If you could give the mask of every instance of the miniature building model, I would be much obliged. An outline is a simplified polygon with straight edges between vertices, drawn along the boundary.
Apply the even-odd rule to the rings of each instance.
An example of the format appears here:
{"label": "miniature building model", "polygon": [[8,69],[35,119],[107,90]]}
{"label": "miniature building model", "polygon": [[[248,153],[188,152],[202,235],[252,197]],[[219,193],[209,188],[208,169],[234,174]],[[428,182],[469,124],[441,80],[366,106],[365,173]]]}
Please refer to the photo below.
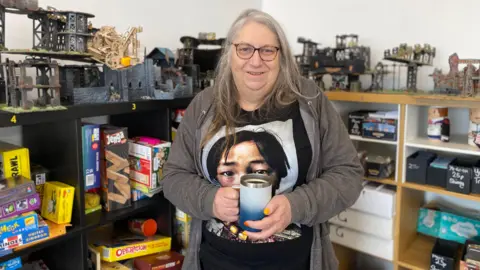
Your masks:
{"label": "miniature building model", "polygon": [[[24,61],[20,61],[16,63],[7,59],[6,61],[7,87],[10,94],[10,102],[13,108],[21,107],[22,109],[27,110],[31,109],[34,105],[38,107],[44,107],[48,105],[55,106],[60,106],[60,97],[59,70],[58,65],[55,61],[51,61],[43,59],[28,58]],[[29,100],[26,94],[34,89],[37,89],[38,95],[38,99],[34,101]],[[35,68],[37,76],[35,82],[32,77],[27,75],[27,68]]]}
{"label": "miniature building model", "polygon": [[301,37],[299,37],[296,41],[303,44],[303,51],[302,55],[297,55],[295,56],[297,64],[298,65],[303,76],[308,77],[308,72],[310,69],[311,60],[314,55],[317,54],[317,47],[319,44],[308,39]]}
{"label": "miniature building model", "polygon": [[417,43],[414,47],[408,46],[405,42],[396,47],[391,50],[388,49],[384,51],[384,59],[387,60],[407,64],[407,89],[415,91],[417,90],[416,86],[417,76],[418,67],[423,66],[431,66],[434,58],[436,54],[436,49],[430,45],[425,43],[424,47]]}
{"label": "miniature building model", "polygon": [[[193,87],[196,88],[203,89],[213,84],[213,73],[220,59],[225,40],[224,38],[219,39],[215,39],[215,35],[212,33],[207,34],[205,33],[200,33],[198,39],[190,36],[182,36],[180,39],[184,47],[178,50],[178,58],[176,64],[176,66],[182,69],[189,76],[193,78]],[[212,45],[218,48],[207,49],[199,48],[199,45]]]}
{"label": "miniature building model", "polygon": [[336,45],[332,48],[328,47],[321,49],[317,49],[317,43],[299,37],[298,42],[303,43],[304,47],[302,55],[296,56],[297,62],[303,74],[315,80],[323,89],[323,84],[322,79],[324,74],[331,74],[333,83],[332,89],[346,89],[359,90],[360,86],[359,76],[365,74],[370,71],[370,47],[358,46],[358,35],[353,34],[349,35],[336,35]]}
{"label": "miniature building model", "polygon": [[[480,70],[473,64],[480,64],[480,59],[460,59],[456,53],[453,53],[449,58],[449,63],[450,69],[447,74],[443,74],[441,70],[435,69],[433,74],[429,75],[434,79],[434,93],[443,93],[470,97],[480,94],[479,87],[480,89]],[[459,64],[467,64],[462,70],[459,70]]]}

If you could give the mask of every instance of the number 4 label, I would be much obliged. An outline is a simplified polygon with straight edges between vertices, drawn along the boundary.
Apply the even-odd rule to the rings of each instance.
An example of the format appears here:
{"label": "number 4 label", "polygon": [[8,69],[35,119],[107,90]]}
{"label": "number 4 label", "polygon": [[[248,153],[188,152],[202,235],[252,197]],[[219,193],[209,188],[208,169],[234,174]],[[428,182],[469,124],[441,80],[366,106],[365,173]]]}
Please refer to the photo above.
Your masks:
{"label": "number 4 label", "polygon": [[10,120],[12,123],[17,123],[16,115],[13,115]]}

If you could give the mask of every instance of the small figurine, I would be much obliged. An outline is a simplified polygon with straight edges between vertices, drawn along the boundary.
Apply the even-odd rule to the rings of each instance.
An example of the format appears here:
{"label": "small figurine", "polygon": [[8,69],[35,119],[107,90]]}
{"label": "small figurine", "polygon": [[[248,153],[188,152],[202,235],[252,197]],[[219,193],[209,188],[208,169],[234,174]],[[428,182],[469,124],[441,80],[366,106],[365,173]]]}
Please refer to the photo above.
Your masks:
{"label": "small figurine", "polygon": [[470,111],[469,115],[470,121],[468,137],[468,144],[479,147],[480,149],[480,109],[478,108],[471,108]]}
{"label": "small figurine", "polygon": [[428,128],[427,132],[428,134],[428,138],[432,140],[439,140],[443,142],[448,142],[450,135],[450,124],[448,116],[448,108],[444,107],[430,107],[428,113]]}

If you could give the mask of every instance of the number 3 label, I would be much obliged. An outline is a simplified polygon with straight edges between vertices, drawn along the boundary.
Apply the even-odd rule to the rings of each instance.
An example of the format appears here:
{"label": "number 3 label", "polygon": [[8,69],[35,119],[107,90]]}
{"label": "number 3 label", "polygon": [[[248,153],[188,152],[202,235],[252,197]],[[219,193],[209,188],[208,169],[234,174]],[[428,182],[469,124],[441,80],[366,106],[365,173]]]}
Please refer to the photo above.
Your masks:
{"label": "number 3 label", "polygon": [[134,103],[132,103],[132,110],[136,110],[136,104]]}

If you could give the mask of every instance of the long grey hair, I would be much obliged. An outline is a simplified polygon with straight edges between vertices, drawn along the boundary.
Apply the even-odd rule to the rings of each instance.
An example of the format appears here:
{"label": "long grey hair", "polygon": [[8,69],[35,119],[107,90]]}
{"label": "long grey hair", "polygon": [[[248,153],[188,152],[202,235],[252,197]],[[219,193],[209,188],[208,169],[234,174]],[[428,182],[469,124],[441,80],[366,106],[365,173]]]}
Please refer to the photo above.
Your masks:
{"label": "long grey hair", "polygon": [[301,95],[299,88],[301,75],[289,45],[285,34],[279,23],[270,15],[264,12],[253,9],[249,9],[242,12],[233,23],[227,35],[225,43],[225,47],[216,70],[216,76],[215,83],[213,87],[214,93],[214,101],[215,115],[211,125],[206,135],[202,141],[202,145],[205,145],[208,140],[217,133],[222,126],[226,127],[227,141],[233,133],[233,128],[238,122],[238,115],[240,112],[240,108],[237,102],[237,90],[235,85],[231,68],[231,54],[235,52],[231,45],[237,34],[247,22],[253,21],[267,26],[277,37],[280,48],[279,52],[280,58],[280,71],[272,91],[266,96],[261,109],[262,113],[267,113],[273,109],[290,104],[295,101],[298,95]]}

